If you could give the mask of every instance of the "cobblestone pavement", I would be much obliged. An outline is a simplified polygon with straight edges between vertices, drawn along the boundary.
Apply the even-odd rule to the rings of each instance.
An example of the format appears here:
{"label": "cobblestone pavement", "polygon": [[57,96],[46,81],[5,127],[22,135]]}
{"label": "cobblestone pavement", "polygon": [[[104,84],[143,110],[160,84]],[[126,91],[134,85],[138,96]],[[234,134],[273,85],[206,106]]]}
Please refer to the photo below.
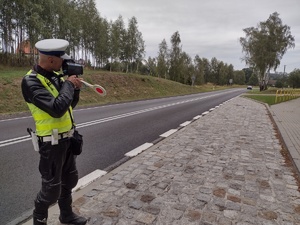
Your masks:
{"label": "cobblestone pavement", "polygon": [[[282,147],[268,113],[267,109],[264,105],[242,97],[237,97],[219,107],[120,166],[95,182],[90,190],[74,202],[74,209],[83,216],[90,217],[88,225],[140,225],[145,224],[168,225],[210,225],[214,224],[223,225],[271,225],[275,224],[286,225],[300,225],[300,194],[292,165],[287,163],[281,153]],[[58,224],[58,210],[50,216],[48,225]]]}

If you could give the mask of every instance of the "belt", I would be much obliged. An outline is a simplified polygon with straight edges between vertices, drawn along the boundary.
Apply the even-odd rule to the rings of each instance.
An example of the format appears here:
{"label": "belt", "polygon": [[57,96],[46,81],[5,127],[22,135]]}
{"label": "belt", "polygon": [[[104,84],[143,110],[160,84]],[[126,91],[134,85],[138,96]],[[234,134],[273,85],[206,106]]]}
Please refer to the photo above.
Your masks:
{"label": "belt", "polygon": [[[60,140],[66,138],[72,137],[74,132],[74,129],[71,130],[67,132],[58,134],[58,140]],[[38,135],[39,141],[44,142],[51,142],[52,140],[52,136],[39,136]]]}

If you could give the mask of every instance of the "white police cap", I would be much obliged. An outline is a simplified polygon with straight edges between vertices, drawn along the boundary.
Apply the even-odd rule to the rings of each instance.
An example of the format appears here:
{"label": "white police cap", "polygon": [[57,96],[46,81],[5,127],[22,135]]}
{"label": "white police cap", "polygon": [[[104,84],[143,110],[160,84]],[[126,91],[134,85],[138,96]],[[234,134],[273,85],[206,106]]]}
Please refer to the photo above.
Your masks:
{"label": "white police cap", "polygon": [[51,55],[59,57],[63,59],[71,59],[71,57],[65,53],[66,48],[69,46],[69,42],[67,40],[61,39],[43,39],[45,40],[41,40],[36,43],[35,46],[38,50],[41,53],[47,55]]}

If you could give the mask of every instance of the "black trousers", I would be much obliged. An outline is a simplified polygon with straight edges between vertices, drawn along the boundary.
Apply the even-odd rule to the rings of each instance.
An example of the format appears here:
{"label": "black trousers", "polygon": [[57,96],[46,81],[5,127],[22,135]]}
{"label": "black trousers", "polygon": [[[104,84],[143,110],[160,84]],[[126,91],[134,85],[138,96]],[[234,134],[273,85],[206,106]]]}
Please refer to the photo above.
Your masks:
{"label": "black trousers", "polygon": [[42,185],[41,189],[37,195],[35,202],[35,208],[33,214],[36,218],[42,219],[48,217],[48,209],[50,205],[54,204],[57,200],[63,204],[66,200],[66,204],[70,204],[72,190],[76,185],[78,181],[78,172],[76,166],[76,156],[73,155],[70,146],[70,138],[59,140],[59,145],[51,145],[51,142],[40,143],[40,149],[39,151],[40,155],[39,170],[42,177]]}

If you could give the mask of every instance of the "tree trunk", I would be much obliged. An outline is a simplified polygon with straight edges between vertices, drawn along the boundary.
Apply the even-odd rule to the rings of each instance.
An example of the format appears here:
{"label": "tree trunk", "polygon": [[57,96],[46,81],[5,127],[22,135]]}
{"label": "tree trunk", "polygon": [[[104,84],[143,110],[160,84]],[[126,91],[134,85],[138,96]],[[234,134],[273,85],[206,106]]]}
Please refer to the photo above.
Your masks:
{"label": "tree trunk", "polygon": [[111,56],[110,68],[110,72],[112,72],[112,64],[113,60]]}

